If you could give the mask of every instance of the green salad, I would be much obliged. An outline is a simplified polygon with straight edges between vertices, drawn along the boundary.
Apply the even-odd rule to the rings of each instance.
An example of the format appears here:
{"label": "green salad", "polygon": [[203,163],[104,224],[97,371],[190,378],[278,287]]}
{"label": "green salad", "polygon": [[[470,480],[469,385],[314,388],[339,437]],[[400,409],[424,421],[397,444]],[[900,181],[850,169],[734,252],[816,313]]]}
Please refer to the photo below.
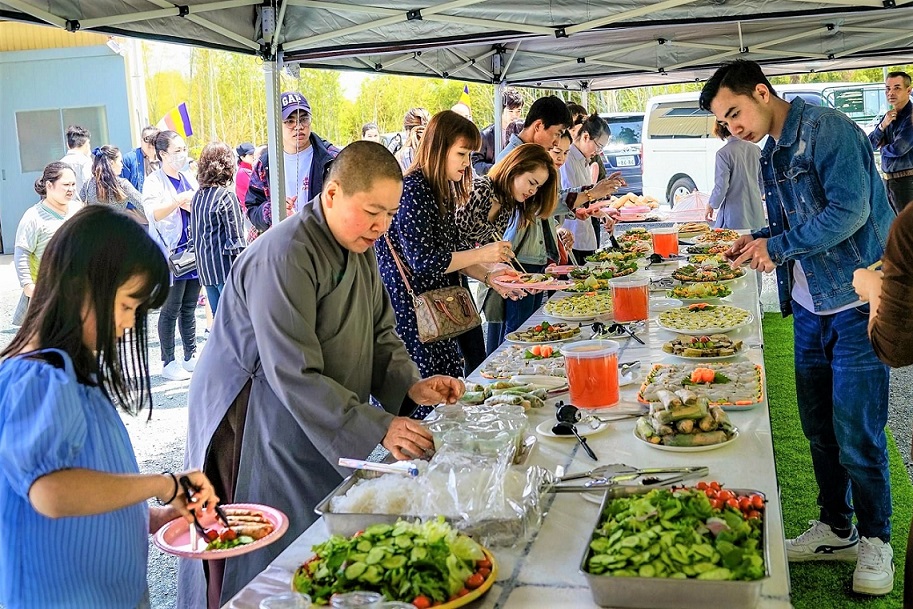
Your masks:
{"label": "green salad", "polygon": [[426,523],[399,521],[393,525],[379,524],[369,526],[362,534],[349,538],[335,536],[312,548],[316,555],[297,569],[293,579],[294,589],[311,596],[316,604],[327,604],[332,595],[359,590],[379,591],[388,599],[427,605],[446,602],[482,585],[491,574],[492,566],[479,544],[467,536],[460,534],[440,518]]}
{"label": "green salad", "polygon": [[586,561],[586,570],[591,574],[628,577],[691,578],[705,580],[756,580],[765,576],[762,542],[762,521],[760,517],[748,518],[736,508],[726,505],[715,509],[704,491],[696,489],[656,489],[644,494],[615,499],[607,505],[590,544],[590,553]]}

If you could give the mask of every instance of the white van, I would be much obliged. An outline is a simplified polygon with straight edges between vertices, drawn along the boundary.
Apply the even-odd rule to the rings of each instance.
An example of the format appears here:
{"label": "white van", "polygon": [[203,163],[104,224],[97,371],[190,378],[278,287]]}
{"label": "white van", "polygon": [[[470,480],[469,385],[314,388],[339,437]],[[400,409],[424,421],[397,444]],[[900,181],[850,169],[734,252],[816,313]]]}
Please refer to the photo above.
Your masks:
{"label": "white van", "polygon": [[[699,91],[679,94],[655,96],[648,100],[645,112],[642,135],[642,160],[643,194],[668,203],[696,189],[709,194],[714,187],[715,160],[716,153],[725,143],[713,134],[714,117],[711,113],[701,110],[698,105]],[[868,120],[877,107],[873,89],[878,84],[848,83],[804,83],[787,85],[773,85],[778,95],[787,101],[801,96],[807,103],[847,109],[852,108],[858,112],[854,120]],[[758,144],[763,147],[764,139]]]}

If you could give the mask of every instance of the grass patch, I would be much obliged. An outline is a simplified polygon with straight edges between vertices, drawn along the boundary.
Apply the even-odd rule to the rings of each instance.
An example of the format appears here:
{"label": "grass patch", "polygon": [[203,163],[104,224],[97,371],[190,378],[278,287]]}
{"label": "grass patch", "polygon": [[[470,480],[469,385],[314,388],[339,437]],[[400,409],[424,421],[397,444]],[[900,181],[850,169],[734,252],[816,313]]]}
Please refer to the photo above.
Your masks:
{"label": "grass patch", "polygon": [[[791,318],[783,319],[778,313],[765,314],[763,322],[765,363],[777,475],[780,488],[785,531],[787,537],[794,537],[806,529],[808,521],[819,517],[816,503],[817,487],[815,482],[808,443],[801,430],[796,401],[793,362],[793,330]],[[892,537],[896,569],[895,588],[890,595],[882,597],[867,597],[854,594],[851,588],[854,563],[835,562],[799,563],[790,565],[793,606],[797,609],[835,609],[845,607],[864,607],[868,609],[900,608],[902,604],[904,554],[913,506],[913,488],[893,437],[888,430],[888,443],[893,504]]]}

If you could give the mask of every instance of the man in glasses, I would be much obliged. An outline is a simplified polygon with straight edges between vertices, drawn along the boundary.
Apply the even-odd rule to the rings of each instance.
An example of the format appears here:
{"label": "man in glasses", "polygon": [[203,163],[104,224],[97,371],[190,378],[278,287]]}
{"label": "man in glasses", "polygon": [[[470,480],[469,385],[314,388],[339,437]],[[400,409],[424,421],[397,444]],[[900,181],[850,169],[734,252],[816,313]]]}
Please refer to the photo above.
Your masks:
{"label": "man in glasses", "polygon": [[[311,131],[312,115],[311,108],[306,98],[298,92],[281,93],[283,158],[284,162],[287,212],[290,216],[322,189],[325,175],[329,165],[339,152],[337,148]],[[265,150],[254,166],[245,202],[247,210],[247,215],[253,226],[249,240],[253,240],[272,225],[271,197],[269,187],[269,154]]]}
{"label": "man in glasses", "polygon": [[156,157],[154,145],[154,140],[159,132],[159,128],[149,125],[142,130],[140,146],[124,154],[122,158],[123,166],[120,176],[126,179],[141,193],[145,177],[160,167]]}

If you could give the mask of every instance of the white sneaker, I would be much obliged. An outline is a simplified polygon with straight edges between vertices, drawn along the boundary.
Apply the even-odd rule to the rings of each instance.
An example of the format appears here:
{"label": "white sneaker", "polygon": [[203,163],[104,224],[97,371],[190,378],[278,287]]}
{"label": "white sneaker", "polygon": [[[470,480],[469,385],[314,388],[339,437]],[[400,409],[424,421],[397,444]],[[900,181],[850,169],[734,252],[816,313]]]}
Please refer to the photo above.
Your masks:
{"label": "white sneaker", "polygon": [[892,547],[878,538],[862,537],[859,544],[858,559],[853,576],[853,591],[857,593],[880,596],[889,594],[893,590],[895,570]]}
{"label": "white sneaker", "polygon": [[197,355],[195,354],[188,360],[184,360],[181,364],[183,368],[187,372],[192,373],[195,369],[197,362]]}
{"label": "white sneaker", "polygon": [[787,558],[792,562],[830,560],[856,561],[859,538],[857,529],[853,525],[851,533],[847,538],[842,538],[835,534],[829,525],[816,520],[809,521],[810,528],[796,538],[786,540]]}
{"label": "white sneaker", "polygon": [[169,380],[180,381],[188,380],[191,378],[191,374],[185,370],[183,366],[175,360],[173,360],[163,367],[162,373],[162,377]]}

